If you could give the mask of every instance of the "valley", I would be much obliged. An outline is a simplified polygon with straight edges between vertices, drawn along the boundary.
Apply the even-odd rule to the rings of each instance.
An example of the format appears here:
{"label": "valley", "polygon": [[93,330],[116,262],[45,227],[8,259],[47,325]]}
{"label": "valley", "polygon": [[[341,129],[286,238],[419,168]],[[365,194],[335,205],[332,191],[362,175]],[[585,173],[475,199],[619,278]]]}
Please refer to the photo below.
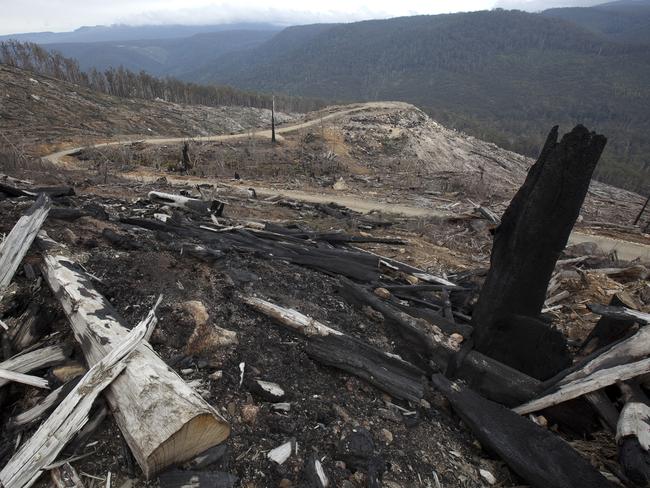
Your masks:
{"label": "valley", "polygon": [[[650,319],[650,216],[642,178],[625,189],[591,178],[604,140],[547,105],[549,94],[574,108],[566,87],[579,90],[575,65],[559,83],[540,88],[557,74],[545,72],[566,49],[559,23],[528,13],[497,11],[276,29],[257,24],[255,36],[172,26],[177,37],[157,40],[158,28],[141,29],[144,38],[128,40],[135,70],[161,44],[181,57],[187,48],[206,58],[201,74],[234,84],[228,105],[189,103],[175,103],[152,94],[155,79],[126,74],[105,90],[8,65],[0,64],[0,376],[0,484],[8,488],[185,487],[268,488],[615,487],[648,484],[634,461],[650,455],[640,444],[648,426],[617,436],[629,414],[631,384],[644,390],[650,347],[645,337]],[[602,105],[637,104],[623,115],[611,113],[609,129],[626,119],[626,130],[608,132],[597,113],[583,122],[614,148],[596,168],[610,169],[620,144],[643,156],[645,148],[631,143],[644,129],[646,55],[571,28],[587,76],[600,63],[608,65],[603,95],[614,87],[634,96],[602,101]],[[522,45],[487,46],[472,55],[469,79],[453,57],[434,56],[445,68],[427,85],[427,96],[405,94],[432,73],[407,79],[401,48],[428,70],[422,54],[436,37],[474,29],[476,37],[461,39],[470,47],[482,42],[486,22],[496,20],[503,29],[517,23]],[[59,35],[43,33],[41,39],[80,42],[66,48],[104,63],[123,58],[123,46],[110,29],[87,29]],[[497,320],[487,347],[479,343],[486,288],[505,269],[502,305],[515,310]],[[522,56],[542,51],[548,62],[517,78],[510,70],[502,93],[488,98],[485,91],[504,80],[491,76]],[[377,45],[378,32],[389,33],[381,67],[364,64]],[[198,86],[165,80],[177,97],[191,99]],[[193,60],[170,60],[150,70],[198,68]],[[525,105],[507,127],[491,123],[517,104]],[[105,359],[130,343],[133,349],[106,368]],[[457,96],[478,107],[471,116],[460,108]],[[286,98],[242,89],[288,90]],[[558,141],[548,134],[550,121],[560,122]],[[296,94],[347,100],[326,104]],[[107,37],[93,46],[82,38],[93,33]],[[539,308],[525,297],[538,287]],[[620,56],[626,59],[618,73],[610,69]],[[347,96],[346,86],[371,91]],[[570,399],[548,399],[567,388]],[[64,417],[55,435],[45,431]],[[209,47],[218,38],[225,52]],[[537,409],[534,401],[556,402]],[[540,106],[526,103],[539,94]]]}

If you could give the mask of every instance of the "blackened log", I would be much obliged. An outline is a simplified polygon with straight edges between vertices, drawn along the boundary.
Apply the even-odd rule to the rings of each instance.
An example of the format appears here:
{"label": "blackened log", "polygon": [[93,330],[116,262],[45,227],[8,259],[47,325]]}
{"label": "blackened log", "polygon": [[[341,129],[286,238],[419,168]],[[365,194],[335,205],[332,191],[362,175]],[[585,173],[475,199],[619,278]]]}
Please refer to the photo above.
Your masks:
{"label": "blackened log", "polygon": [[456,332],[466,338],[470,338],[473,328],[469,324],[454,323],[443,317],[433,310],[413,306],[403,305],[397,301],[394,301],[390,303],[402,311],[415,318],[423,319],[440,328],[445,334],[450,335]]}
{"label": "blackened log", "polygon": [[196,488],[232,488],[239,479],[235,476],[228,473],[213,471],[214,472],[204,471],[188,471],[174,470],[165,472],[159,475],[159,484],[160,488],[185,488],[189,487]]}
{"label": "blackened log", "polygon": [[[491,266],[473,314],[474,336],[478,350],[491,356],[496,348],[491,341],[493,329],[497,320],[512,314],[536,317],[540,314],[546,295],[548,285],[557,260],[566,244],[589,187],[592,175],[606,143],[605,137],[589,131],[579,124],[558,143],[558,126],[552,129],[537,161],[531,168],[524,183],[507,208],[495,233],[491,257]],[[532,343],[528,345],[531,352],[536,348],[536,344]]]}
{"label": "blackened log", "polygon": [[257,311],[271,318],[275,321],[299,333],[308,339],[307,353],[317,361],[325,365],[334,367],[359,377],[396,398],[418,402],[424,397],[424,372],[398,357],[379,350],[360,340],[342,333],[298,312],[255,297],[242,297],[242,301]]}
{"label": "blackened log", "polygon": [[631,383],[622,383],[620,387],[624,398],[625,404],[621,412],[616,431],[616,438],[618,446],[618,458],[624,473],[636,486],[650,486],[650,454],[648,450],[650,446],[650,401],[639,385]]}
{"label": "blackened log", "polygon": [[516,473],[534,488],[610,488],[614,486],[587,461],[582,457],[567,443],[554,433],[547,430],[501,406],[480,396],[464,386],[451,382],[440,374],[432,376],[432,383],[450,402],[455,412],[474,435],[483,447],[497,455]]}
{"label": "blackened log", "polygon": [[631,309],[623,306],[606,306],[598,304],[591,304],[587,306],[592,312],[602,316],[623,320],[633,320],[643,324],[650,324],[650,314]]}
{"label": "blackened log", "polygon": [[[579,355],[583,356],[591,354],[600,349],[626,337],[636,323],[636,319],[623,317],[601,316],[601,317],[582,344],[578,352]],[[610,307],[618,307],[625,305],[618,295],[614,295],[610,302]]]}
{"label": "blackened log", "polygon": [[[416,319],[388,304],[367,290],[346,280],[341,280],[342,284],[339,293],[350,303],[359,307],[369,306],[382,314],[386,322],[400,339],[408,344],[412,351],[423,355],[432,360],[440,371],[446,371],[449,363],[455,359],[455,355],[459,352],[457,346],[439,330],[424,321]],[[455,369],[455,377],[464,381],[488,398],[508,406],[518,405],[535,397],[542,391],[542,383],[475,350],[469,350]]]}

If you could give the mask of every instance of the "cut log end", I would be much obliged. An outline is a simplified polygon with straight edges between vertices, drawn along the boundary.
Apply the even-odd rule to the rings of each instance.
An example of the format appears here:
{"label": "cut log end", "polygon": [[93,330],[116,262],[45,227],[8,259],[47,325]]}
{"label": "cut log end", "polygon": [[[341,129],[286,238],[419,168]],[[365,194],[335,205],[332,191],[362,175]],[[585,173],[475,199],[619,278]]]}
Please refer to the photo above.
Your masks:
{"label": "cut log end", "polygon": [[182,428],[158,446],[145,461],[139,463],[146,478],[149,479],[164,468],[178,463],[182,463],[192,459],[208,449],[224,442],[230,434],[230,428],[227,422],[217,415],[206,413],[196,416],[184,424]]}

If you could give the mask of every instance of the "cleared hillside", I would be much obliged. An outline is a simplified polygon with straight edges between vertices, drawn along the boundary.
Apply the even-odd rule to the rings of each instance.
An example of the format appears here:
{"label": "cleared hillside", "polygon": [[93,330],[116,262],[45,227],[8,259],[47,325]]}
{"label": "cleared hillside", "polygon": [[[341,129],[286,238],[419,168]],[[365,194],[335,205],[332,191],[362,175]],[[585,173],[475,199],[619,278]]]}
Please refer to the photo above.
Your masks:
{"label": "cleared hillside", "polygon": [[[206,107],[198,105],[182,105],[161,101],[150,101],[110,96],[75,85],[0,64],[0,132],[3,144],[10,140],[13,145],[31,150],[37,145],[59,144],[66,141],[88,143],[94,140],[119,137],[188,136],[241,132],[253,128],[270,126],[271,110],[243,107]],[[277,114],[278,120],[282,122],[294,118],[285,114]]]}

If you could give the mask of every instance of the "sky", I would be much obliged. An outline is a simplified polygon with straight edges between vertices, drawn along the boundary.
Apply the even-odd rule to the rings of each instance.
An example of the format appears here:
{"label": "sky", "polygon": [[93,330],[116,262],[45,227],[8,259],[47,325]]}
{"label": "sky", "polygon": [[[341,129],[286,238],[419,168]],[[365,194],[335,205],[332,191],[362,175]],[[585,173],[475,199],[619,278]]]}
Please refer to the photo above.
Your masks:
{"label": "sky", "polygon": [[249,21],[275,23],[285,25],[321,22],[341,22],[422,14],[432,14],[491,9],[496,7],[513,8],[535,11],[550,7],[601,3],[605,0],[399,0],[322,0],[318,1],[300,0],[245,0],[233,1],[197,0],[0,0],[0,34],[48,31],[59,32],[73,30],[81,26],[124,24],[134,25],[153,24],[211,24]]}

